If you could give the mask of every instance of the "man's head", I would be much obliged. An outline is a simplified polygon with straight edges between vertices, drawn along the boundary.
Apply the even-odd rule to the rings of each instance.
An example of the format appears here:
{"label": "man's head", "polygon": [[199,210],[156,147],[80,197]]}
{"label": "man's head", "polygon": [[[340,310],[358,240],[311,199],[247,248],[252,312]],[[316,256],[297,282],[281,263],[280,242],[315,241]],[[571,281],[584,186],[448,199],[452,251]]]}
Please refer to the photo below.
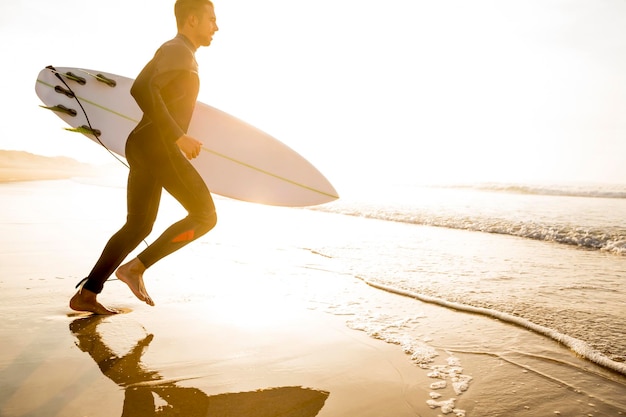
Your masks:
{"label": "man's head", "polygon": [[178,30],[178,32],[184,35],[197,47],[210,45],[214,33],[218,30],[213,3],[209,0],[177,0],[175,4],[175,13]]}

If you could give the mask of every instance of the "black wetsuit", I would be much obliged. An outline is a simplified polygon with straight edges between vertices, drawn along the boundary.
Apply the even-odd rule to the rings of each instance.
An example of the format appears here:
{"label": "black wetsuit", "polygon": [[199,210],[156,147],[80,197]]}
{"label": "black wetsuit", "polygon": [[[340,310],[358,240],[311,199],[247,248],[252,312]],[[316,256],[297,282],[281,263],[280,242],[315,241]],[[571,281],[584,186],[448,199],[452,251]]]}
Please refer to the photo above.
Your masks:
{"label": "black wetsuit", "polygon": [[100,293],[106,280],[124,260],[151,232],[157,213],[163,188],[176,198],[187,211],[189,216],[171,226],[153,243],[137,256],[146,268],[214,228],[217,219],[211,194],[200,176],[176,145],[176,141],[187,131],[195,105],[199,88],[198,68],[195,58],[195,49],[189,40],[181,34],[161,46],[154,56],[137,77],[130,92],[144,113],[142,119],[129,136],[126,145],[126,155],[130,168],[127,190],[128,211],[126,224],[112,236],[85,282],[84,288],[96,293]]}

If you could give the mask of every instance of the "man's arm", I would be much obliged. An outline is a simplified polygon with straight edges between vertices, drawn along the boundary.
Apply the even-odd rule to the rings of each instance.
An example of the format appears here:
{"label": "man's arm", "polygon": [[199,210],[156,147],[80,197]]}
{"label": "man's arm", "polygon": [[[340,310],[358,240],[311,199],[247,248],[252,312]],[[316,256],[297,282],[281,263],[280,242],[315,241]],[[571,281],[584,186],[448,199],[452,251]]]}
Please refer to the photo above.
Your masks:
{"label": "man's arm", "polygon": [[169,140],[176,141],[186,133],[179,125],[170,113],[162,95],[162,89],[179,76],[182,72],[194,70],[189,60],[193,61],[193,54],[183,45],[174,45],[163,46],[137,77],[131,89],[131,93],[146,117],[156,125],[161,134]]}

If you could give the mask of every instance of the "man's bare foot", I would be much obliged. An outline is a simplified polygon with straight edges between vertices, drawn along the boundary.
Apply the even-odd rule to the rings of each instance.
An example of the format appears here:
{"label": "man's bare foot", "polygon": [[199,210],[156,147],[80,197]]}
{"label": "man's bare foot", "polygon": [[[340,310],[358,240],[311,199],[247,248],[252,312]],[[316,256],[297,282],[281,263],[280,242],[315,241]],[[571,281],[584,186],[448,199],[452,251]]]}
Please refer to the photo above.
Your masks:
{"label": "man's bare foot", "polygon": [[140,300],[146,302],[149,306],[154,306],[154,302],[148,294],[143,281],[143,273],[145,272],[146,268],[138,258],[134,258],[134,259],[118,268],[115,274],[119,280],[127,284],[135,296]]}
{"label": "man's bare foot", "polygon": [[91,312],[95,314],[102,315],[106,315],[117,314],[118,312],[114,310],[108,308],[104,306],[97,301],[97,294],[83,288],[76,293],[71,299],[69,303],[70,308],[76,311],[87,312]]}

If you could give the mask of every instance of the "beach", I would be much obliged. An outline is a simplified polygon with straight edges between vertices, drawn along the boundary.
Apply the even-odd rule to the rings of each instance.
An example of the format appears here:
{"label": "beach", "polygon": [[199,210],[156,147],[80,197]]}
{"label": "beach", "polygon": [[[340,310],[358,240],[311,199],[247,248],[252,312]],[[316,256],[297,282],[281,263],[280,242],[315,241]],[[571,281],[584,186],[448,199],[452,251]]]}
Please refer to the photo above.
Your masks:
{"label": "beach", "polygon": [[[286,0],[215,2],[215,7],[159,1],[106,3],[5,1],[0,4],[2,47],[7,62],[0,124],[0,417],[626,417],[626,1],[392,1],[375,5],[359,1],[316,2],[312,7]],[[229,195],[233,185],[221,189],[208,178],[252,186],[258,199],[259,177],[338,200],[312,207],[272,207],[214,195],[218,224],[207,234],[151,266],[143,279],[154,306],[143,303],[112,275],[97,300],[120,313],[102,317],[74,311],[68,307],[78,283],[88,276],[109,238],[125,224],[127,167],[121,147],[106,142],[117,129],[97,115],[108,114],[128,128],[124,136],[138,123],[134,101],[119,77],[140,77],[157,66],[169,74],[149,79],[164,101],[141,100],[141,89],[132,91],[145,115],[141,126],[167,124],[165,138],[185,132],[203,142],[201,154],[217,170],[204,177],[211,192]],[[263,136],[258,128],[307,159],[293,164],[279,152],[266,157],[267,145],[244,144],[245,152],[224,151],[209,144]],[[166,228],[187,215],[165,191],[153,232],[128,256],[127,262],[155,241]],[[184,76],[178,66],[162,66],[163,45],[184,36],[193,56],[192,78]],[[227,115],[186,119],[189,100],[205,103]],[[335,191],[321,189],[303,173],[313,166],[331,182]],[[43,69],[66,68],[44,83],[37,76]],[[196,237],[197,228],[172,238],[174,244]],[[98,98],[83,94],[82,82],[103,92]],[[38,97],[43,84],[52,96],[45,107]],[[269,167],[279,160],[295,175]],[[237,128],[221,129],[222,116]],[[186,154],[193,141],[180,140]]]}
{"label": "beach", "polygon": [[[597,364],[556,340],[507,321],[426,302],[397,294],[402,287],[409,296],[417,290],[406,271],[387,259],[390,253],[414,260],[407,235],[427,242],[432,253],[448,251],[458,259],[464,247],[510,248],[513,252],[521,250],[520,238],[379,220],[330,212],[260,206],[216,197],[219,225],[206,236],[155,265],[146,275],[146,285],[157,306],[151,307],[139,302],[121,281],[108,281],[100,301],[126,313],[108,317],[91,317],[71,311],[66,305],[77,282],[87,274],[109,236],[123,224],[125,213],[123,180],[99,181],[90,177],[61,180],[3,183],[0,190],[4,203],[0,239],[0,341],[0,416],[114,416],[118,415],[307,416],[617,416],[626,414],[626,378],[623,373]],[[167,196],[149,241],[184,212]],[[465,292],[479,301],[481,293],[470,288],[471,282],[460,273],[450,300]],[[517,290],[504,280],[499,288],[505,294]],[[369,284],[392,286],[386,292]],[[428,287],[423,293],[433,295],[438,288]]]}
{"label": "beach", "polygon": [[65,157],[47,157],[23,151],[4,150],[0,150],[0,183],[20,181],[46,180],[57,179],[65,179],[77,176],[91,176],[103,174],[103,169]]}

